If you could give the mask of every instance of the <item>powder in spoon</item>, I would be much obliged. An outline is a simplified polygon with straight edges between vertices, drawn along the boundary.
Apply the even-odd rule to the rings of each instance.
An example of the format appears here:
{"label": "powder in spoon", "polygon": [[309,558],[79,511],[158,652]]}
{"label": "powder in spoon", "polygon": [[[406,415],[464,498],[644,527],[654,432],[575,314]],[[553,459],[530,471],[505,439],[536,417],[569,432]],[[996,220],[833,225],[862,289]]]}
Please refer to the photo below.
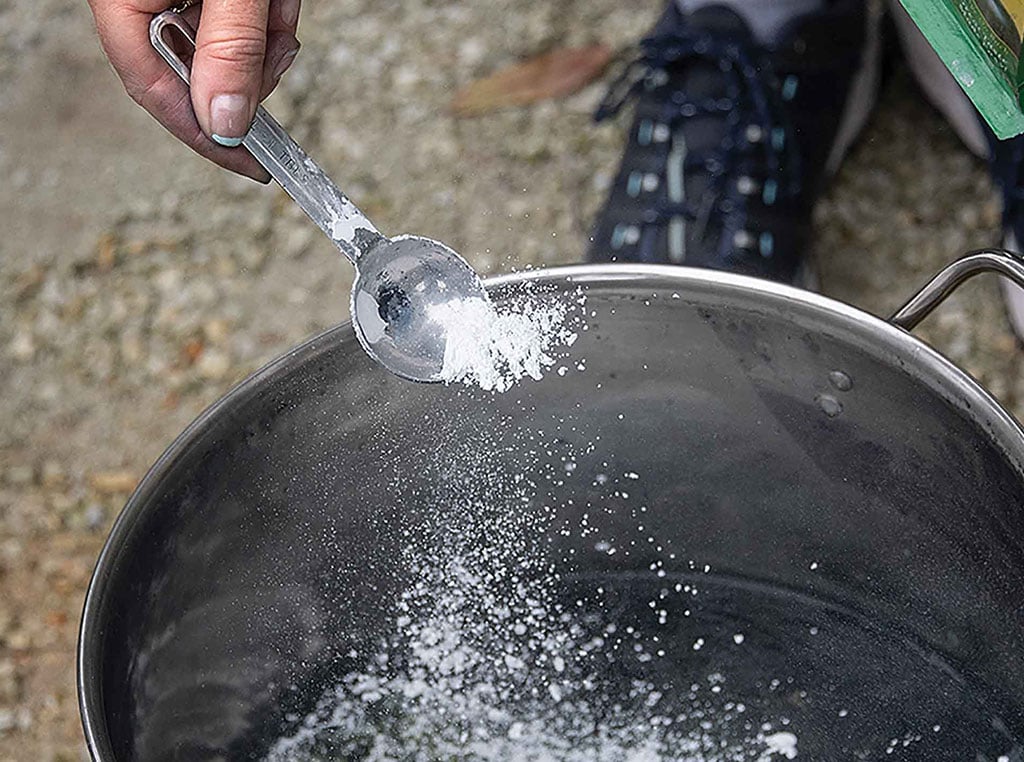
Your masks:
{"label": "powder in spoon", "polygon": [[558,350],[572,345],[577,337],[568,320],[571,305],[562,299],[521,299],[497,305],[480,297],[451,301],[433,308],[431,317],[440,325],[446,336],[446,345],[441,380],[447,383],[459,382],[491,391],[505,392],[525,376],[540,381],[546,368],[554,364]]}

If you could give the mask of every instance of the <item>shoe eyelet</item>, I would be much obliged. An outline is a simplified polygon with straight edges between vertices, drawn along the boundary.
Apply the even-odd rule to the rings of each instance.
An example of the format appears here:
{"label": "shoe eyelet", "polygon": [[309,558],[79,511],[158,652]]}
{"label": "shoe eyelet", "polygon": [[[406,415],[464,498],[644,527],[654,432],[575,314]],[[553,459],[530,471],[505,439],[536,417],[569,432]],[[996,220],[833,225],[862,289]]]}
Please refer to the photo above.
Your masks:
{"label": "shoe eyelet", "polygon": [[759,125],[751,124],[746,127],[745,136],[748,143],[755,144],[760,143],[763,138],[763,130]]}
{"label": "shoe eyelet", "polygon": [[794,75],[788,75],[783,82],[781,89],[781,97],[783,101],[790,101],[795,97],[798,87],[798,78]]}
{"label": "shoe eyelet", "polygon": [[762,201],[766,206],[770,206],[774,204],[777,198],[778,184],[774,179],[769,179],[765,181],[762,192]]}
{"label": "shoe eyelet", "polygon": [[758,241],[758,246],[761,256],[767,259],[772,257],[774,252],[774,237],[772,233],[768,231],[765,231],[760,234]]}
{"label": "shoe eyelet", "polygon": [[634,245],[640,240],[640,228],[634,225],[628,225],[620,223],[616,225],[611,236],[610,245],[613,250],[618,250],[622,248],[626,245]]}
{"label": "shoe eyelet", "polygon": [[742,196],[750,196],[757,192],[758,188],[757,182],[749,176],[745,175],[739,177],[736,182],[736,189]]}
{"label": "shoe eyelet", "polygon": [[637,143],[641,146],[646,146],[651,143],[651,139],[654,129],[654,125],[652,121],[648,119],[643,119],[639,124],[637,130]]}
{"label": "shoe eyelet", "polygon": [[742,229],[736,231],[733,236],[733,246],[737,249],[751,249],[755,243],[755,238],[749,231]]}
{"label": "shoe eyelet", "polygon": [[643,173],[639,171],[633,170],[628,177],[626,187],[626,194],[633,198],[638,197],[642,189],[643,177]]}

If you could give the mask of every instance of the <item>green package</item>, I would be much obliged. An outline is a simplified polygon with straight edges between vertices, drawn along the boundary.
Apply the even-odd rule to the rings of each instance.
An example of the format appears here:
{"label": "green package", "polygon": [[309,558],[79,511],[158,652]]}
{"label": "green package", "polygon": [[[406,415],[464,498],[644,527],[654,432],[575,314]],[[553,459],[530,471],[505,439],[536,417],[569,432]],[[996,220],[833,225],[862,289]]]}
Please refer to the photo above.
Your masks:
{"label": "green package", "polygon": [[1005,139],[1024,133],[1024,112],[1021,101],[1024,72],[1021,63],[1021,42],[1024,25],[1024,0],[900,0],[903,6],[993,130],[998,138]]}

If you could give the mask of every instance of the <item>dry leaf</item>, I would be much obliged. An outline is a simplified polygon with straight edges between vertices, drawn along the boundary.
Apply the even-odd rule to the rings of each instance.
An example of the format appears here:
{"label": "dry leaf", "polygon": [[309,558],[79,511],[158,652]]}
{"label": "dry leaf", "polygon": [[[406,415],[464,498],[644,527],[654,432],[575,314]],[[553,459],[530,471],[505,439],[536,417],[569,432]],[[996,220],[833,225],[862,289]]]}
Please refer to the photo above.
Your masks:
{"label": "dry leaf", "polygon": [[567,96],[579,90],[601,75],[612,57],[611,49],[602,43],[585,47],[556,49],[503,69],[485,78],[472,82],[457,93],[452,103],[453,112],[460,117],[475,116],[504,107],[528,104],[547,99]]}

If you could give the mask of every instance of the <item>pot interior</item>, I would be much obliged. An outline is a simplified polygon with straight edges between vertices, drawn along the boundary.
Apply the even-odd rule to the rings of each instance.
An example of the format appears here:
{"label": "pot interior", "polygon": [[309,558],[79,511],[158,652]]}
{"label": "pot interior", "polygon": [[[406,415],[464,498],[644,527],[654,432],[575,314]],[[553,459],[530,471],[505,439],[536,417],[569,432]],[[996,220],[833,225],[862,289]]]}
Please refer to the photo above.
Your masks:
{"label": "pot interior", "polygon": [[[528,379],[506,394],[413,384],[391,377],[364,357],[346,326],[318,338],[239,388],[174,445],[125,510],[98,568],[83,624],[81,683],[87,731],[96,758],[124,760],[521,759],[696,760],[823,759],[1016,759],[1024,750],[1024,537],[1020,432],[982,391],[914,339],[835,303],[739,278],[706,277],[677,270],[596,268],[580,275],[587,329],[540,383]],[[576,299],[558,273],[540,277],[537,299]],[[494,292],[502,300],[519,288],[505,284]]]}

